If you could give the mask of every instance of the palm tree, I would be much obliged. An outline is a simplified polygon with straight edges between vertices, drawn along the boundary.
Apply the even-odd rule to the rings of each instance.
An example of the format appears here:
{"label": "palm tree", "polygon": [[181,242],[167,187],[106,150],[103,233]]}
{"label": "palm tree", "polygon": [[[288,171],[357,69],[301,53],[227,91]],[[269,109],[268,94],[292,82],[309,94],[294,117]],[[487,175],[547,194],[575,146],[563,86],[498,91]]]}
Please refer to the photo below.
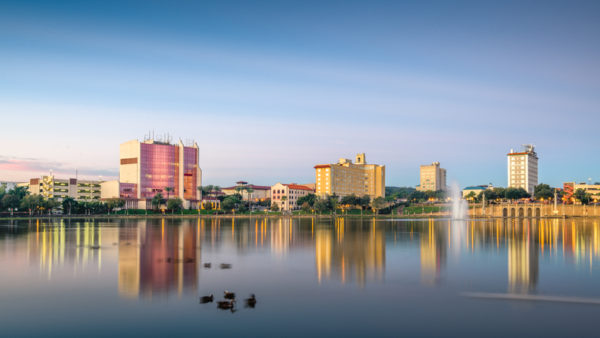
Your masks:
{"label": "palm tree", "polygon": [[165,187],[164,189],[167,193],[167,201],[170,197],[170,192],[174,190],[173,189],[172,187]]}
{"label": "palm tree", "polygon": [[151,205],[153,206],[157,205],[156,206],[157,209],[163,201],[163,197],[161,193],[157,193],[152,199],[151,201]]}

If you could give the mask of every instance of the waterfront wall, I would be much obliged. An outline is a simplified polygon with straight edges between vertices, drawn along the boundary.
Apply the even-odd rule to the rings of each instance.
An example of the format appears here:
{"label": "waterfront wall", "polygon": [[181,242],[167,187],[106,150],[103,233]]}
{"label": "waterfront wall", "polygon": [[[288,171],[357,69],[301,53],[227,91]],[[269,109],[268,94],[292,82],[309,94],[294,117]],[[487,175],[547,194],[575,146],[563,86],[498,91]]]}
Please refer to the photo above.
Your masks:
{"label": "waterfront wall", "polygon": [[596,205],[568,205],[560,204],[555,207],[553,204],[535,204],[504,204],[478,205],[472,206],[469,210],[469,216],[473,218],[480,217],[504,217],[508,218],[555,217],[581,217],[600,216],[600,206]]}

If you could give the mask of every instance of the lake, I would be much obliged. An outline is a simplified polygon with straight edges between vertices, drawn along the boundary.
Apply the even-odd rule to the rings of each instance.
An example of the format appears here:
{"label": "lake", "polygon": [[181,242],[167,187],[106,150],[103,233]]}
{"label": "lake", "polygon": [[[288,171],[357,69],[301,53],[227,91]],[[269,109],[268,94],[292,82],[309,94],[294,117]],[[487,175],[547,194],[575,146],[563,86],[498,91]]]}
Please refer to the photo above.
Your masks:
{"label": "lake", "polygon": [[[535,220],[526,219],[453,221],[441,219],[418,220],[355,218],[236,218],[200,219],[186,218],[116,219],[38,219],[15,221],[0,220],[0,337],[51,336],[69,337],[144,336],[269,336],[274,337],[337,336],[576,336],[596,336],[598,331],[597,319],[600,313],[600,220],[594,218]],[[237,295],[234,311],[218,309],[215,301],[222,300],[225,289]],[[257,304],[249,308],[243,301],[251,294],[256,294]],[[198,297],[214,294],[214,303],[201,304]]]}

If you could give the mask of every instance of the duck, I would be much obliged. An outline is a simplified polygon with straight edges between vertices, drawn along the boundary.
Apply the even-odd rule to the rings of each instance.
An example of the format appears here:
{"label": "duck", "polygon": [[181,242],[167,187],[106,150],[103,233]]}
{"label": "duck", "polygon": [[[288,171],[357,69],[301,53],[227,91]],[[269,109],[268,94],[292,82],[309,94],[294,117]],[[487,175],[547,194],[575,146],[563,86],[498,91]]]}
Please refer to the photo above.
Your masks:
{"label": "duck", "polygon": [[225,263],[221,263],[220,266],[221,269],[229,269],[233,266],[231,264]]}
{"label": "duck", "polygon": [[210,262],[208,263],[204,263],[204,268],[211,268],[211,263]]}
{"label": "duck", "polygon": [[217,302],[217,306],[219,309],[228,310],[226,309],[233,310],[234,308],[235,300],[230,300],[232,301],[219,301]]}
{"label": "duck", "polygon": [[233,292],[228,292],[226,289],[224,292],[224,298],[227,299],[234,300],[235,298],[235,293]]}
{"label": "duck", "polygon": [[213,294],[208,295],[210,296],[204,296],[200,297],[200,303],[204,304],[206,303],[213,302],[214,297]]}
{"label": "duck", "polygon": [[251,294],[249,298],[245,300],[246,306],[247,307],[254,308],[257,302],[255,295],[256,294]]}

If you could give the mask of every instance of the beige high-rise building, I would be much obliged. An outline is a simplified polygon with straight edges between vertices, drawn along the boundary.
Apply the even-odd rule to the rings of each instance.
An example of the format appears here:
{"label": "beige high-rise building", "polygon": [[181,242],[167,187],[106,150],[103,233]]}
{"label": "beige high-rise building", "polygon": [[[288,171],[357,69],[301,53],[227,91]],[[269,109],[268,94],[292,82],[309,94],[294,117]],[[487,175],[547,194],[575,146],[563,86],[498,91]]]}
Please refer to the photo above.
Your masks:
{"label": "beige high-rise building", "polygon": [[446,191],[446,169],[441,168],[439,162],[434,162],[430,165],[420,165],[420,184],[417,188],[417,190],[422,191]]}
{"label": "beige high-rise building", "polygon": [[316,171],[316,194],[320,196],[331,195],[335,194],[341,197],[351,195],[361,196],[368,195],[372,198],[381,197],[385,197],[385,165],[367,164],[365,154],[361,153],[356,155],[356,159],[354,164],[350,159],[341,158],[338,163],[332,164],[317,165],[314,167]]}
{"label": "beige high-rise building", "polygon": [[524,148],[522,152],[516,152],[512,149],[507,155],[508,165],[508,187],[519,188],[525,189],[528,193],[533,194],[535,186],[538,184],[538,158],[533,145],[524,145]]}

